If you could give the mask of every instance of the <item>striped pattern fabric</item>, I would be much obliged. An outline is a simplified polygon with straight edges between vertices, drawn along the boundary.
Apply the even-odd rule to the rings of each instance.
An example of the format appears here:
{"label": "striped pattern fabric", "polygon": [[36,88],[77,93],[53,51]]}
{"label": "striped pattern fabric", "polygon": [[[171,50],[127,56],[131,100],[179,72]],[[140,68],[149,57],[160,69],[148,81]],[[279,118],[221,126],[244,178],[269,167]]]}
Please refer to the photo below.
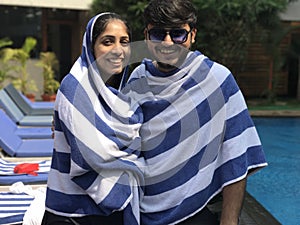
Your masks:
{"label": "striped pattern fabric", "polygon": [[142,165],[145,163],[139,161],[140,149],[140,142],[139,129],[141,125],[142,116],[138,106],[119,91],[112,88],[106,87],[95,64],[91,51],[92,28],[98,15],[89,22],[84,38],[82,55],[76,62],[69,73],[62,82],[56,98],[55,109],[55,136],[51,170],[49,174],[47,189],[46,210],[61,215],[78,217],[86,215],[108,215],[115,211],[123,210],[127,225],[139,224],[139,202],[142,192],[141,187],[143,180]]}
{"label": "striped pattern fabric", "polygon": [[173,73],[163,74],[157,70],[150,60],[145,60],[132,74],[129,83],[122,91],[140,104],[145,117],[140,131],[142,140],[142,154],[145,160],[146,166],[144,171],[145,179],[144,195],[140,204],[141,216],[141,225],[156,225],[175,224],[182,221],[200,211],[216,194],[220,193],[224,186],[240,180],[246,177],[250,170],[267,165],[259,138],[253,123],[250,117],[242,94],[229,70],[223,66],[210,60],[201,53],[197,51],[190,53],[184,65]]}
{"label": "striped pattern fabric", "polygon": [[94,59],[89,50],[91,46],[91,33],[96,16],[89,23],[84,37],[82,54],[62,82],[55,102],[55,133],[54,150],[47,188],[46,209],[53,213],[65,216],[108,215],[115,211],[124,210],[124,225],[158,225],[175,224],[199,212],[224,186],[245,178],[250,170],[267,165],[258,135],[249,114],[243,97],[229,69],[211,61],[199,52],[191,52],[183,66],[173,73],[165,75],[159,72],[149,60],[145,60],[133,73],[128,84],[121,91],[105,86],[94,63]]}
{"label": "striped pattern fabric", "polygon": [[5,193],[0,193],[0,224],[21,224],[25,213],[34,199],[35,198],[31,196],[23,193],[19,194]]}

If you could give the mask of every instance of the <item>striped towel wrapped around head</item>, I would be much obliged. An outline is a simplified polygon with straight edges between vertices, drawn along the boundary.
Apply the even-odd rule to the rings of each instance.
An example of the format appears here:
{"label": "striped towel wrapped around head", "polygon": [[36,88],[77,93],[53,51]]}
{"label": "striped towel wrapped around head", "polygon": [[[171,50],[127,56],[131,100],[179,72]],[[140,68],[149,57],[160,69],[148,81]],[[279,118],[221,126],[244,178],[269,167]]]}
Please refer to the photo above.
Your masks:
{"label": "striped towel wrapped around head", "polygon": [[142,115],[139,106],[117,90],[105,85],[97,68],[95,60],[91,52],[92,34],[94,23],[99,16],[95,16],[89,23],[84,37],[82,54],[73,66],[70,72],[64,79],[57,94],[55,106],[55,132],[54,151],[51,170],[49,176],[46,204],[46,208],[50,211],[61,215],[72,216],[97,215],[108,215],[116,211],[123,210],[126,224],[134,225],[139,223],[139,203],[142,193],[140,188],[143,184],[143,161],[140,157],[141,140],[139,134],[142,119]]}

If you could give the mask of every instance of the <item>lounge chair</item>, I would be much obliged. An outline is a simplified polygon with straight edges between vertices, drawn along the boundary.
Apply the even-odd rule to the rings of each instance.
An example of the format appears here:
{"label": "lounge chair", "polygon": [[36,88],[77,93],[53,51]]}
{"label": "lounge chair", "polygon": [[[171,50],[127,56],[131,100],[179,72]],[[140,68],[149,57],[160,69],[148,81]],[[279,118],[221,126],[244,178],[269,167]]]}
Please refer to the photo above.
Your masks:
{"label": "lounge chair", "polygon": [[[50,159],[37,161],[27,160],[15,162],[8,161],[1,158],[0,159],[0,185],[10,185],[16,182],[20,181],[25,184],[33,184],[46,183],[48,178],[48,174],[50,169],[51,161]],[[15,167],[19,165],[22,165],[23,163],[34,164],[38,164],[39,168],[37,172],[36,170],[37,175],[36,176],[29,174],[24,173],[20,174],[14,172]]]}
{"label": "lounge chair", "polygon": [[24,216],[27,210],[30,206],[34,199],[34,197],[24,193],[16,194],[7,192],[4,192],[0,193],[0,223],[1,225],[18,224],[22,224]]}
{"label": "lounge chair", "polygon": [[0,108],[0,120],[1,128],[13,133],[19,136],[20,138],[25,139],[47,139],[52,138],[52,131],[50,127],[23,127],[17,126],[15,122],[2,110]]}
{"label": "lounge chair", "polygon": [[10,84],[5,87],[4,86],[4,90],[15,103],[21,110],[25,115],[53,115],[54,107],[54,103],[52,102],[32,102],[25,96],[21,93],[11,84]]}
{"label": "lounge chair", "polygon": [[2,89],[1,91],[0,89],[0,106],[6,113],[17,125],[24,126],[46,126],[51,127],[52,125],[53,116],[51,115],[25,115],[18,107],[13,100],[9,97],[7,93]]}
{"label": "lounge chair", "polygon": [[22,139],[16,134],[12,131],[1,127],[0,132],[0,147],[7,155],[17,157],[48,157],[52,156],[52,153],[54,145],[54,140],[52,139]]}

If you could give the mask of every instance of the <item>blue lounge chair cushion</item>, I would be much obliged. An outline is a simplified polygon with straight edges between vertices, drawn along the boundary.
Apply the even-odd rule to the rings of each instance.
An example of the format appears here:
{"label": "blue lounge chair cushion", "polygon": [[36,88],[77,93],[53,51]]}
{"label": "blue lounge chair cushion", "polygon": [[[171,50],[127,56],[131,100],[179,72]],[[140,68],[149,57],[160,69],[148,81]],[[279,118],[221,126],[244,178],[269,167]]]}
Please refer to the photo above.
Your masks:
{"label": "blue lounge chair cushion", "polygon": [[50,127],[19,127],[19,128],[15,130],[15,134],[19,136],[20,138],[25,139],[51,139],[52,137],[52,132]]}
{"label": "blue lounge chair cushion", "polygon": [[16,151],[14,156],[19,157],[48,157],[52,156],[53,149],[54,145],[54,140],[52,139],[23,139],[22,142],[17,151]]}
{"label": "blue lounge chair cushion", "polygon": [[13,122],[9,116],[2,110],[0,108],[0,121],[1,127],[5,129],[8,132],[12,132],[19,136],[20,138],[25,139],[45,139],[52,138],[52,132],[51,127],[21,127],[17,126],[15,122]]}
{"label": "blue lounge chair cushion", "polygon": [[7,114],[13,121],[19,125],[24,126],[47,126],[51,127],[52,125],[53,116],[51,115],[24,115],[24,114],[17,106],[14,102],[3,89],[1,90],[0,91],[0,107],[2,107]]}
{"label": "blue lounge chair cushion", "polygon": [[51,127],[52,125],[53,116],[24,116],[21,120],[17,122],[18,125],[23,126],[36,126]]}
{"label": "blue lounge chair cushion", "polygon": [[52,139],[22,139],[17,135],[14,132],[3,129],[0,129],[0,148],[2,148],[4,152],[11,156],[20,157],[47,157],[52,156],[52,153],[54,145],[54,140]]}
{"label": "blue lounge chair cushion", "polygon": [[13,101],[12,101],[4,90],[0,90],[0,107],[2,107],[12,120],[17,123],[19,121],[22,119],[23,119],[24,115],[22,111],[17,107]]}
{"label": "blue lounge chair cushion", "polygon": [[40,108],[51,109],[53,112],[54,108],[54,102],[42,101],[37,101],[33,102],[24,95],[21,93],[20,93],[22,97],[33,109],[38,108]]}
{"label": "blue lounge chair cushion", "polygon": [[52,102],[39,102],[33,103],[25,96],[16,89],[15,88],[12,84],[8,84],[4,89],[8,95],[15,103],[25,115],[53,115],[54,107],[54,103]]}

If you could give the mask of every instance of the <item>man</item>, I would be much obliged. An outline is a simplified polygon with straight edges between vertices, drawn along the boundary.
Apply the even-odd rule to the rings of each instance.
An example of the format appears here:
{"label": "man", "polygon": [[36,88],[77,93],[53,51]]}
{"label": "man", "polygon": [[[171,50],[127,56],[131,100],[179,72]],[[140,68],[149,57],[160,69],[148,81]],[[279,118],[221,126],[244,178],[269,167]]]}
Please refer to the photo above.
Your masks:
{"label": "man", "polygon": [[[196,10],[189,0],[151,0],[144,12],[145,26],[145,39],[153,60],[145,59],[141,65],[135,69],[123,91],[141,104],[145,122],[141,126],[142,154],[146,162],[144,196],[141,200],[141,224],[146,225],[186,224],[209,225],[237,225],[243,201],[246,184],[246,178],[250,171],[267,165],[258,135],[249,114],[242,94],[229,70],[225,67],[211,60],[198,51],[193,52],[189,51],[195,40],[197,32],[196,25],[197,19]],[[222,193],[223,201],[220,221],[207,209],[207,203],[218,193]]]}

